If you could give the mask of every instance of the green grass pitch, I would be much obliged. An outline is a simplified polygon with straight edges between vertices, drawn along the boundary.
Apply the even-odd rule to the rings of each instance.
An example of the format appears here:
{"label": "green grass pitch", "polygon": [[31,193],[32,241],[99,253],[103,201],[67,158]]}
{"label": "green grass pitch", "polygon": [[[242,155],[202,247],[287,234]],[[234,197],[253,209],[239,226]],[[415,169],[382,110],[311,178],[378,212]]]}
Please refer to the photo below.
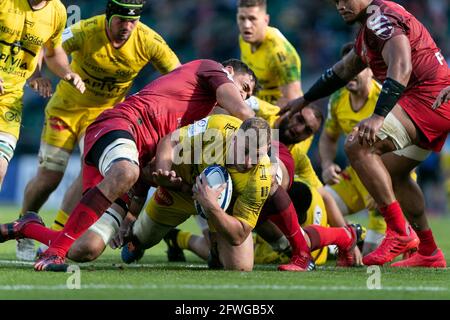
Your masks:
{"label": "green grass pitch", "polygon": [[[188,263],[167,263],[164,242],[148,251],[138,265],[124,265],[120,259],[120,252],[108,248],[100,259],[93,263],[81,264],[81,289],[68,289],[67,282],[71,274],[65,273],[42,273],[34,272],[31,263],[19,263],[15,257],[15,240],[0,245],[0,299],[167,299],[171,300],[212,299],[371,299],[450,299],[450,270],[410,269],[381,268],[381,289],[368,289],[367,284],[370,275],[365,267],[348,269],[334,268],[334,260],[314,272],[302,273],[283,273],[276,271],[276,265],[257,265],[254,271],[249,273],[237,272],[209,271],[201,260],[190,253],[186,253]],[[432,226],[437,239],[447,258],[450,259],[450,218],[432,219]],[[0,222],[4,223],[12,220],[17,216],[18,208],[1,207]],[[191,220],[181,227],[198,233],[197,227]],[[50,212],[44,212],[43,217],[48,226],[54,215]]]}

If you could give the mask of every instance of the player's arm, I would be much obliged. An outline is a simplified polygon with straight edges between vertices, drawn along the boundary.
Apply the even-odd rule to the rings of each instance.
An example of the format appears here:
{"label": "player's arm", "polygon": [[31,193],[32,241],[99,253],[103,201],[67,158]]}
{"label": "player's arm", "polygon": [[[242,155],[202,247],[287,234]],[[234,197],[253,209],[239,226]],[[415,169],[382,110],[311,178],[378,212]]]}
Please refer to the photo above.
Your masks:
{"label": "player's arm", "polygon": [[358,137],[359,143],[362,144],[365,140],[370,146],[376,142],[376,135],[382,126],[385,118],[397,103],[406,88],[409,81],[412,70],[411,49],[408,37],[402,33],[386,41],[382,51],[382,57],[388,68],[387,69],[386,79],[383,84],[382,89],[377,101],[375,108],[374,113],[371,117],[360,122],[357,126],[359,134]]}
{"label": "player's arm", "polygon": [[239,246],[245,241],[252,230],[252,227],[246,223],[226,213],[218,204],[217,200],[224,187],[216,189],[209,187],[206,177],[202,173],[201,178],[197,177],[195,186],[194,187],[194,197],[202,207],[207,215],[208,219],[213,225],[218,233],[220,233],[232,246]]}
{"label": "player's arm", "polygon": [[186,186],[182,178],[177,176],[176,172],[172,168],[174,161],[174,157],[178,146],[180,146],[180,128],[162,138],[158,144],[156,153],[150,172],[144,169],[143,172],[146,181],[156,185],[173,189],[178,190],[180,189],[185,190]]}
{"label": "player's arm", "polygon": [[359,56],[355,52],[353,48],[349,53],[345,56],[331,68],[326,71],[303,96],[289,102],[285,107],[280,110],[280,114],[290,112],[291,114],[299,111],[310,103],[330,95],[339,89],[343,87],[354,77],[367,67]]}
{"label": "player's arm", "polygon": [[286,105],[288,102],[301,96],[302,96],[301,83],[300,81],[295,81],[290,83],[280,86],[280,89],[282,96],[277,102],[277,105],[281,107]]}
{"label": "player's arm", "polygon": [[224,109],[230,114],[243,120],[255,116],[254,112],[244,101],[236,85],[232,83],[224,83],[218,87],[216,91],[216,97],[218,105]]}
{"label": "player's arm", "polygon": [[51,80],[43,76],[41,72],[42,68],[43,58],[44,60],[44,53],[42,49],[39,53],[39,56],[36,69],[31,76],[27,81],[31,89],[38,93],[41,97],[47,98],[51,96],[53,92],[52,87]]}
{"label": "player's arm", "polygon": [[62,46],[54,47],[45,45],[45,53],[44,55],[46,63],[50,70],[61,79],[71,82],[82,94],[85,90],[85,85],[83,81],[80,76],[72,71],[70,67],[69,62],[67,55]]}
{"label": "player's arm", "polygon": [[449,87],[443,89],[440,93],[432,107],[434,109],[438,108],[438,107],[444,103],[445,103],[450,100],[450,86],[447,86]]}
{"label": "player's arm", "polygon": [[328,114],[326,122],[321,134],[319,142],[319,153],[321,162],[322,172],[322,178],[325,184],[334,184],[339,182],[339,173],[341,172],[341,168],[334,162],[337,152],[338,141],[339,137],[339,130],[336,121],[333,107],[335,103],[335,98],[336,97],[332,96],[328,104]]}

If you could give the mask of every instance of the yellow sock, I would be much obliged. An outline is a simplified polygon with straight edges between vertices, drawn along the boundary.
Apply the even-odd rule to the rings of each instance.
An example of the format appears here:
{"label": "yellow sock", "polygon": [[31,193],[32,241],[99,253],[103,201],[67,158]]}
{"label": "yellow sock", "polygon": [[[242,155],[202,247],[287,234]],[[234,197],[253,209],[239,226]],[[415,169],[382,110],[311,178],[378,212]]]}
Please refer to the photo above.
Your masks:
{"label": "yellow sock", "polygon": [[66,223],[69,217],[69,214],[68,214],[64,211],[61,209],[59,209],[58,213],[57,213],[54,221],[50,228],[53,230],[57,231],[61,231]]}
{"label": "yellow sock", "polygon": [[180,231],[177,236],[177,242],[178,246],[182,249],[188,249],[189,245],[189,241],[192,236],[192,235],[190,232]]}

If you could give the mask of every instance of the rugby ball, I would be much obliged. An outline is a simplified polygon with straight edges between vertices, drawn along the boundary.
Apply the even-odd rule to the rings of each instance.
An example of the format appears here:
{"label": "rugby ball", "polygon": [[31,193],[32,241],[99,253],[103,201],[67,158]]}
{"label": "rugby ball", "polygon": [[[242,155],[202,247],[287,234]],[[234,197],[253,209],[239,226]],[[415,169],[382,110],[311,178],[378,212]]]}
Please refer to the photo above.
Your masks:
{"label": "rugby ball", "polygon": [[[219,188],[222,184],[226,183],[226,187],[219,196],[217,201],[221,208],[226,211],[231,201],[233,189],[232,181],[230,176],[227,170],[223,166],[217,165],[211,165],[202,170],[205,176],[210,187],[215,189]],[[195,207],[198,214],[204,218],[207,219],[205,212],[199,203],[195,199]]]}

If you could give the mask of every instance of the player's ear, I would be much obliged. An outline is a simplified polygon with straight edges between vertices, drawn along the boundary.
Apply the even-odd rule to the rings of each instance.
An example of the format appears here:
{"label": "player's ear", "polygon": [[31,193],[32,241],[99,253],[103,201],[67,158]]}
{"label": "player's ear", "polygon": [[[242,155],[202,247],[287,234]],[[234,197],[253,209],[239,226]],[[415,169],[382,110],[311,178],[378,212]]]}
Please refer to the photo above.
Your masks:
{"label": "player's ear", "polygon": [[225,69],[230,75],[231,76],[233,77],[234,75],[234,70],[232,66],[228,65],[229,66],[225,66]]}
{"label": "player's ear", "polygon": [[270,21],[270,15],[268,14],[266,14],[265,19],[266,25],[269,25]]}

